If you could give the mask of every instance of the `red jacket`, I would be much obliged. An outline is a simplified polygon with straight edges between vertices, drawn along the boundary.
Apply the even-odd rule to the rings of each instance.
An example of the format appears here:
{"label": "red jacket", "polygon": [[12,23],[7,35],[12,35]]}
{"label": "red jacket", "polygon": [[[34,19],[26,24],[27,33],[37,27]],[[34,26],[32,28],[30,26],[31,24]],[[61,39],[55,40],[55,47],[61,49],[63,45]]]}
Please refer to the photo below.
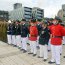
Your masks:
{"label": "red jacket", "polygon": [[30,32],[30,35],[29,40],[34,41],[38,40],[37,39],[38,33],[37,27],[35,26],[30,26],[30,30],[29,28]]}
{"label": "red jacket", "polygon": [[58,24],[59,25],[53,25],[50,27],[51,35],[52,35],[51,40],[51,44],[54,45],[61,45],[62,43],[62,36],[64,36],[65,34],[64,35],[65,31],[65,28],[62,26]]}

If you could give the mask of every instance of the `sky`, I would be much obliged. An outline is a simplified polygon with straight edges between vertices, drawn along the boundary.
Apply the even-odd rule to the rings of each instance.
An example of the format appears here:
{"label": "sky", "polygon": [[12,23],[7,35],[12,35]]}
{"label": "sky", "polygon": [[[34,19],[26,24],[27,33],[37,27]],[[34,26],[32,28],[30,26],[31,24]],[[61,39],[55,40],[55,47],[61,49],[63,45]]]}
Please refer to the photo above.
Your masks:
{"label": "sky", "polygon": [[24,6],[31,7],[31,8],[34,7],[38,7],[44,9],[44,17],[53,17],[58,14],[57,13],[61,8],[62,10],[62,4],[65,4],[65,0],[0,0],[0,10],[10,11],[13,10],[13,4],[16,3],[22,3],[23,8]]}

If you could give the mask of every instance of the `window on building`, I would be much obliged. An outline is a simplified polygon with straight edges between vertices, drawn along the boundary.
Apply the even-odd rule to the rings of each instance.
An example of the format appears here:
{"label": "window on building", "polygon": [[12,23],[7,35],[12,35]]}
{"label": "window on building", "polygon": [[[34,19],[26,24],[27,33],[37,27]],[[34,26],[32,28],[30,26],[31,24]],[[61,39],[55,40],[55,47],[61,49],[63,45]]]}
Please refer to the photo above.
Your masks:
{"label": "window on building", "polygon": [[65,17],[65,15],[62,16]]}
{"label": "window on building", "polygon": [[62,10],[65,11],[65,9]]}
{"label": "window on building", "polygon": [[25,10],[25,12],[30,12],[31,13],[33,11],[29,10]]}

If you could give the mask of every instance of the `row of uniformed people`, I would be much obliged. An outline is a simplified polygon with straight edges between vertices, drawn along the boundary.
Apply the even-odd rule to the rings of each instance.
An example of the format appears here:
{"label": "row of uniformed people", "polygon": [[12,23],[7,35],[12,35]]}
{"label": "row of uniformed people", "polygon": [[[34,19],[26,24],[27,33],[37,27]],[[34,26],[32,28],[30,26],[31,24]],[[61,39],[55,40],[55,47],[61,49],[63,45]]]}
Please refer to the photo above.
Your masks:
{"label": "row of uniformed people", "polygon": [[[25,21],[24,19],[20,25],[20,22],[18,21],[10,23],[12,22],[10,20],[7,28],[7,36],[8,44],[12,44],[16,47],[17,45],[17,47],[22,49],[24,53],[25,52],[27,51],[27,46],[26,41],[27,43],[27,38],[29,31],[26,25],[25,26]],[[22,45],[21,43],[22,41]]]}
{"label": "row of uniformed people", "polygon": [[[49,35],[46,33],[42,35],[41,30],[43,30],[42,27],[45,27],[45,25],[43,26],[39,22],[37,26],[35,22],[36,22],[36,20],[31,20],[31,23],[30,24],[32,26],[28,27],[25,25],[25,22],[24,22],[26,20],[22,21],[21,25],[18,21],[16,23],[9,23],[9,25],[8,25],[8,30],[7,31],[8,44],[13,44],[14,46],[17,46],[22,49],[21,50],[24,50],[24,52],[27,52],[27,41],[28,41],[28,39],[29,39],[29,44],[30,44],[31,52],[29,54],[32,54],[33,53],[33,56],[36,56],[37,53],[37,48],[35,48],[39,46],[39,43],[41,44],[42,43],[42,45],[45,45],[46,44],[46,48],[45,49],[47,49],[48,41],[49,40]],[[44,37],[45,40],[46,41],[46,43],[42,43],[43,42],[45,41],[41,38]],[[45,36],[44,36],[45,34],[48,35],[48,36],[46,36],[47,40],[45,39]],[[40,57],[41,57],[41,52],[43,52],[43,51],[41,51],[41,49],[40,49]],[[40,45],[40,48],[42,48],[42,46]],[[40,39],[41,39],[42,42],[40,42]],[[34,22],[33,24],[32,22]],[[45,30],[46,31],[47,28]],[[41,35],[43,36],[41,37]],[[29,36],[29,38],[28,37]],[[23,42],[21,43],[21,42]],[[9,21],[10,22],[10,21]],[[47,31],[48,32],[48,31]],[[28,35],[29,34],[29,35]],[[40,37],[40,38],[39,37]],[[48,38],[47,37],[48,37]],[[44,52],[45,53],[45,52]],[[46,53],[47,53],[47,52]],[[46,54],[45,55],[46,55]]]}
{"label": "row of uniformed people", "polygon": [[[37,43],[36,45],[37,42],[38,32],[40,33],[39,35],[39,39],[38,40],[39,40],[40,54],[38,58],[40,58],[44,57],[44,61],[46,61],[48,57],[47,53],[48,55],[47,51],[48,53],[47,48],[50,36],[50,33],[51,35],[51,44],[52,58],[50,62],[49,61],[50,64],[55,63],[57,64],[55,65],[60,65],[60,55],[61,45],[62,41],[61,43],[62,38],[61,37],[65,35],[63,32],[65,32],[64,27],[62,27],[62,26],[58,24],[58,20],[56,19],[53,20],[53,24],[51,24],[51,25],[47,27],[47,24],[49,23],[44,22],[46,23],[42,23],[42,28],[41,26],[40,32],[38,30],[35,22],[37,22],[35,20],[31,20],[30,26],[31,25],[28,29],[29,29],[29,33],[28,31],[29,35],[29,38],[30,50],[31,48],[30,53],[27,54],[33,54],[33,56],[36,56],[37,52],[37,47],[36,49]],[[25,53],[26,52],[28,51],[26,50],[27,48],[27,44],[26,43],[27,39],[27,35],[26,37],[20,36],[24,39],[20,41],[22,41],[22,46],[21,44],[22,51],[23,49]],[[22,48],[25,47],[26,49]],[[21,30],[23,28],[22,26]],[[23,32],[22,30],[21,34]],[[61,28],[61,33],[60,31]],[[49,32],[51,31],[51,33]],[[50,31],[49,30],[50,28]],[[57,32],[57,30],[58,30],[58,31]],[[25,32],[24,31],[24,33],[25,33]],[[24,35],[24,34],[23,33],[23,35]],[[25,40],[26,40],[26,41],[25,42]],[[57,42],[57,40],[58,40],[58,41]],[[18,42],[18,44],[19,44],[19,43]],[[25,44],[25,45],[24,46],[24,44]],[[58,57],[58,58],[57,59],[57,57]]]}

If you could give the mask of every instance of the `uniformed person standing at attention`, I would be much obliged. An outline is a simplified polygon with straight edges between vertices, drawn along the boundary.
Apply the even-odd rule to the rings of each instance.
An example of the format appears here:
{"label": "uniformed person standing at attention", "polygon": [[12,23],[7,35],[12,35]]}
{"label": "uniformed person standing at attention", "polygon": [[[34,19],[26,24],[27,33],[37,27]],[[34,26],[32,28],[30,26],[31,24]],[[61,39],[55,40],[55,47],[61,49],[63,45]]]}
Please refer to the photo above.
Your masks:
{"label": "uniformed person standing at attention", "polygon": [[47,26],[47,22],[43,22],[42,24],[42,28],[40,34],[39,41],[40,53],[40,54],[38,58],[44,58],[44,61],[47,61],[48,56],[48,52],[47,48],[50,36],[50,32]]}
{"label": "uniformed person standing at attention", "polygon": [[7,42],[8,44],[12,44],[12,38],[11,34],[12,28],[11,29],[12,25],[10,20],[8,21],[7,30]]}
{"label": "uniformed person standing at attention", "polygon": [[16,46],[16,37],[15,36],[16,32],[15,21],[13,21],[12,24],[12,43],[15,48]]}
{"label": "uniformed person standing at attention", "polygon": [[[48,44],[48,52],[52,51],[51,50],[51,34],[50,37]],[[52,18],[46,22],[48,22],[48,28],[53,25],[52,20],[53,22],[53,18]]]}
{"label": "uniformed person standing at attention", "polygon": [[27,51],[27,39],[28,41],[27,37],[29,32],[27,25],[26,27],[26,20],[24,19],[22,19],[21,24],[21,49],[23,52],[24,53],[28,52]]}
{"label": "uniformed person standing at attention", "polygon": [[16,44],[19,49],[21,48],[21,30],[20,21],[18,20],[16,20]]}
{"label": "uniformed person standing at attention", "polygon": [[52,57],[50,62],[49,60],[49,64],[56,63],[56,65],[60,65],[60,51],[62,43],[62,37],[65,36],[65,28],[59,24],[59,18],[57,16],[53,21],[53,25],[49,28],[51,33],[51,47]]}
{"label": "uniformed person standing at attention", "polygon": [[37,48],[39,48],[39,40],[40,32],[42,28],[42,26],[40,22],[40,20],[37,21],[37,25],[36,25],[38,30],[38,34],[37,41]]}
{"label": "uniformed person standing at attention", "polygon": [[37,52],[37,47],[36,49],[37,43],[38,30],[36,24],[36,20],[34,19],[32,19],[30,23],[31,27],[30,25],[29,32],[30,32],[29,36],[29,40],[31,52],[27,54],[33,54],[33,56],[36,56]]}
{"label": "uniformed person standing at attention", "polygon": [[[60,51],[60,55],[62,55],[62,46],[64,42],[64,35],[62,38],[62,43]],[[61,19],[60,18],[59,23],[60,25],[64,27],[64,25]]]}

